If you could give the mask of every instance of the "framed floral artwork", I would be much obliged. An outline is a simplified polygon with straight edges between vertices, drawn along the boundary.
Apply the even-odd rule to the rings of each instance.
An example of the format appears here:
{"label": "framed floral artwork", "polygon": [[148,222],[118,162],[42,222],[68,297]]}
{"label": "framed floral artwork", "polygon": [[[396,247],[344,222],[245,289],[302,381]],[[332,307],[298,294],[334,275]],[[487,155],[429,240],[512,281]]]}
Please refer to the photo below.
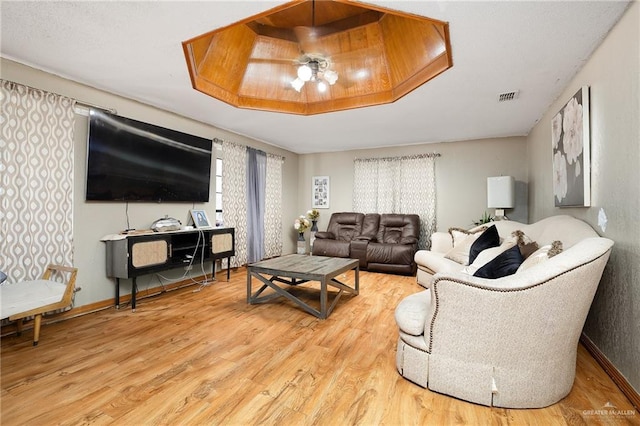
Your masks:
{"label": "framed floral artwork", "polygon": [[590,207],[590,147],[589,86],[584,86],[568,101],[552,119],[553,191],[556,207]]}
{"label": "framed floral artwork", "polygon": [[329,176],[312,176],[312,208],[329,208],[329,195],[330,183]]}

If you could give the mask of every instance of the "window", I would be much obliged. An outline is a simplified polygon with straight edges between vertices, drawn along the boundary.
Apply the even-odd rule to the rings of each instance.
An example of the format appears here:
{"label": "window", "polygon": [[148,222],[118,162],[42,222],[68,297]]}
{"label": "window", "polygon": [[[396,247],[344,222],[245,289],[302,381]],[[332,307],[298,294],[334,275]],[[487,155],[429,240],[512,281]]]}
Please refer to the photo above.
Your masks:
{"label": "window", "polygon": [[216,160],[216,170],[215,183],[216,193],[215,197],[216,215],[215,219],[217,227],[223,224],[222,195],[222,169],[223,165],[222,162],[222,158],[217,157]]}

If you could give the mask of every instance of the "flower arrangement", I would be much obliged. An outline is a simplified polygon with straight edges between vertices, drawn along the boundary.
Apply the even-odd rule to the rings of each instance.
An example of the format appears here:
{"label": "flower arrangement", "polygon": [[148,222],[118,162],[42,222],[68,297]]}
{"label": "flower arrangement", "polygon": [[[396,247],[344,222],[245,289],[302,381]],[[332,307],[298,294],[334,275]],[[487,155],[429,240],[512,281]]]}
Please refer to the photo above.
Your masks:
{"label": "flower arrangement", "polygon": [[294,224],[294,228],[297,232],[301,234],[305,232],[306,230],[310,228],[311,224],[311,222],[303,215],[299,216],[301,217],[295,219]]}
{"label": "flower arrangement", "polygon": [[318,210],[316,209],[310,209],[312,210],[308,210],[306,214],[308,219],[312,220],[313,221],[318,220],[320,214]]}

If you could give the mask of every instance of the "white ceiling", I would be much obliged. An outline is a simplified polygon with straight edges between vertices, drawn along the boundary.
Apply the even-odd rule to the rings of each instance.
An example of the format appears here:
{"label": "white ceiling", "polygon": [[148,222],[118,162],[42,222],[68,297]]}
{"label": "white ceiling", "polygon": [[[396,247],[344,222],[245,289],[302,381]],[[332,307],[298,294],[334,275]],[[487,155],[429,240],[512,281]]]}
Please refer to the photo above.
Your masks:
{"label": "white ceiling", "polygon": [[[238,109],[192,89],[180,42],[286,3],[282,1],[164,1],[112,2],[76,1],[30,2],[1,0],[1,56],[101,89],[228,130],[298,153],[308,153],[509,136],[526,135],[567,85],[626,9],[628,1],[514,1],[470,2],[448,1],[369,1],[376,5],[430,17],[449,22],[454,65],[451,69],[392,104],[310,116],[305,116]],[[515,90],[521,91],[516,101],[498,103],[498,94]]]}

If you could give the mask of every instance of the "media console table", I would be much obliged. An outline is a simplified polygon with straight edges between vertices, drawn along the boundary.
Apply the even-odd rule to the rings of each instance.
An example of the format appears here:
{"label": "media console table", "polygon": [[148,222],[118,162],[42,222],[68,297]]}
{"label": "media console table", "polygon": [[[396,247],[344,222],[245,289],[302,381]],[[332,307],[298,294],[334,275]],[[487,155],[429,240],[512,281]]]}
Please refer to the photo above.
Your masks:
{"label": "media console table", "polygon": [[102,239],[106,244],[106,272],[108,277],[116,279],[115,298],[115,306],[119,309],[120,279],[132,278],[131,305],[132,310],[136,310],[137,277],[161,271],[187,266],[195,262],[212,260],[212,273],[215,278],[215,264],[217,259],[228,258],[227,277],[228,282],[230,277],[230,258],[235,255],[235,228],[211,228],[174,231],[122,234],[106,237]]}

